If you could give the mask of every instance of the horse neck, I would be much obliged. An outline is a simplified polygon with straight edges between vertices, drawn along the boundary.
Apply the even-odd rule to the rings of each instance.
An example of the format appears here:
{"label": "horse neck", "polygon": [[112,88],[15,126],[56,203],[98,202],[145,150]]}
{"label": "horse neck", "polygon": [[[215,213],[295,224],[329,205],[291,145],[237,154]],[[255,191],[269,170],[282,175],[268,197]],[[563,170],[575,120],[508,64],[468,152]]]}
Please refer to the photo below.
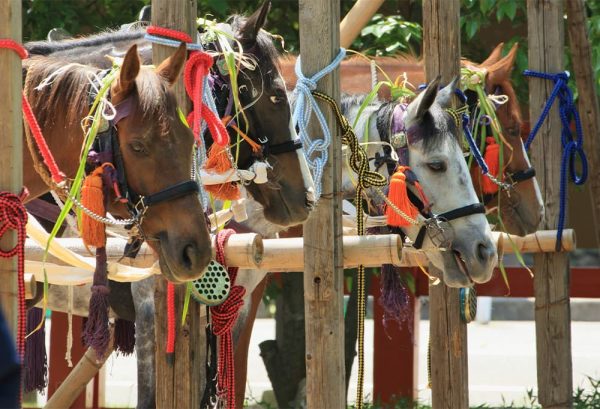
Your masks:
{"label": "horse neck", "polygon": [[[79,159],[84,139],[84,135],[81,127],[80,120],[72,120],[72,118],[82,118],[87,115],[89,103],[87,99],[88,92],[85,84],[81,84],[83,90],[78,96],[78,100],[69,99],[75,96],[67,92],[61,93],[52,91],[50,87],[60,87],[61,83],[54,83],[48,86],[46,90],[38,91],[34,89],[39,83],[39,77],[30,78],[28,73],[25,88],[26,95],[32,106],[33,112],[39,123],[44,138],[60,170],[69,178],[74,178],[79,164]],[[51,189],[35,169],[41,167],[43,172],[48,169],[43,162],[38,148],[30,143],[30,139],[23,133],[24,145],[28,147],[23,155],[23,182],[30,192],[29,200],[35,198],[49,191]],[[89,67],[82,67],[77,69],[89,71]],[[52,95],[52,103],[46,104],[50,99],[48,94]]]}

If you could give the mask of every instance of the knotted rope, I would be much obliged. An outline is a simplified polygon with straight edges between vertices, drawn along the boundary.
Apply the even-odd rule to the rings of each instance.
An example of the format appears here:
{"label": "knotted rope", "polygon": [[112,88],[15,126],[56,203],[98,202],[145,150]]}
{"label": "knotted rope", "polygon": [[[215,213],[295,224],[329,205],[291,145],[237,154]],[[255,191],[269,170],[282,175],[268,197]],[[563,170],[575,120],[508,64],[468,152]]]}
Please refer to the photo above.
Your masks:
{"label": "knotted rope", "polygon": [[[588,164],[583,144],[583,132],[579,114],[573,100],[573,96],[568,84],[570,73],[566,71],[555,74],[550,74],[526,69],[523,74],[526,76],[549,80],[553,81],[555,85],[540,116],[527,139],[525,143],[525,149],[529,148],[547,116],[556,98],[559,98],[559,115],[562,123],[561,136],[563,151],[561,160],[559,206],[559,211],[557,231],[556,251],[560,251],[563,231],[565,222],[567,202],[567,171],[573,182],[577,185],[582,185],[586,182],[588,175]],[[575,165],[576,155],[581,160],[581,173],[578,175]],[[571,131],[570,124],[574,119],[576,135],[575,139]]]}
{"label": "knotted rope", "polygon": [[[355,204],[357,211],[357,215],[356,219],[358,235],[364,235],[365,231],[364,227],[363,192],[372,187],[382,187],[388,184],[384,176],[376,172],[370,170],[368,156],[365,150],[359,143],[354,131],[347,120],[343,115],[334,99],[324,94],[314,91],[311,94],[316,98],[329,104],[341,129],[342,135],[342,144],[347,145],[350,151],[349,164],[350,168],[357,174],[357,181],[355,199]],[[361,409],[363,405],[364,365],[364,323],[366,311],[365,276],[365,270],[363,265],[359,265],[357,274],[358,304],[358,327],[357,331],[358,351],[358,376],[357,387],[356,408]]]}
{"label": "knotted rope", "polygon": [[[299,131],[299,135],[303,145],[305,154],[309,167],[312,172],[315,185],[315,193],[316,201],[321,196],[322,188],[322,174],[328,158],[328,149],[331,142],[331,134],[323,114],[319,108],[311,92],[315,90],[319,80],[334,70],[340,63],[346,55],[346,50],[340,47],[340,52],[330,64],[309,78],[305,77],[301,69],[301,57],[299,56],[295,65],[295,73],[298,78],[294,92],[296,99],[292,117],[294,125],[298,127]],[[314,113],[318,120],[323,134],[321,139],[315,138],[311,138],[307,129],[312,113]]]}
{"label": "knotted rope", "polygon": [[[235,378],[233,348],[232,331],[233,327],[237,320],[240,310],[243,305],[243,300],[246,290],[243,286],[236,286],[235,282],[238,270],[238,267],[230,267],[228,270],[231,288],[229,296],[222,304],[209,308],[212,315],[212,323],[213,333],[219,337],[218,354],[218,383],[219,393],[225,396],[227,409],[235,409]],[[231,229],[224,229],[217,234],[216,243],[216,258],[219,263],[225,266],[225,246],[229,237],[236,232]]]}
{"label": "knotted rope", "polygon": [[28,216],[23,203],[28,191],[25,190],[19,195],[7,192],[0,192],[0,239],[8,230],[15,230],[17,234],[17,242],[13,248],[8,250],[4,250],[0,248],[0,257],[7,258],[17,257],[17,275],[18,297],[18,316],[16,344],[18,355],[22,366],[25,348],[26,311],[25,300],[24,269],[25,256],[24,251],[26,236],[26,227]]}

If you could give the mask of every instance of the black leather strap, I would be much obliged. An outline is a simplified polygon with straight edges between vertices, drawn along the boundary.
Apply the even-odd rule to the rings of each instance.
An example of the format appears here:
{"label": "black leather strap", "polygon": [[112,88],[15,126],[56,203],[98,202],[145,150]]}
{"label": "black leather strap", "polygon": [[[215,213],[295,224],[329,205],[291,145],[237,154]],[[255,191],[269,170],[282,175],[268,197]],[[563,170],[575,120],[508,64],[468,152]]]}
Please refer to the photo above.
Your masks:
{"label": "black leather strap", "polygon": [[476,214],[485,214],[485,206],[481,203],[475,203],[459,208],[437,215],[441,219],[448,221],[454,220],[458,218],[464,217]]}
{"label": "black leather strap", "polygon": [[193,180],[188,180],[168,187],[158,192],[148,196],[144,196],[144,206],[150,206],[164,201],[171,200],[193,193],[199,193],[199,187],[197,182]]}
{"label": "black leather strap", "polygon": [[530,168],[512,173],[508,175],[509,180],[510,180],[514,183],[516,183],[524,181],[535,177],[536,173],[535,168],[531,167]]}
{"label": "black leather strap", "polygon": [[267,143],[263,145],[265,154],[275,155],[283,153],[292,152],[302,148],[302,144],[300,140],[295,140],[291,141],[287,141],[279,144],[272,145]]}

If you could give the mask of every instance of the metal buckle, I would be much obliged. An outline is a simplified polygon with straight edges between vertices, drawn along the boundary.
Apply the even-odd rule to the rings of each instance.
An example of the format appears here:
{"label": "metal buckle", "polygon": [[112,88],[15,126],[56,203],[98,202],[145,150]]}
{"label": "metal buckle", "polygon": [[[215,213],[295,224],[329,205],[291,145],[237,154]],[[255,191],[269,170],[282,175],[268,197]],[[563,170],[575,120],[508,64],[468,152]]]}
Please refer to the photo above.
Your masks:
{"label": "metal buckle", "polygon": [[263,145],[264,145],[268,143],[268,137],[264,136],[266,137],[259,137],[257,138],[259,143]]}
{"label": "metal buckle", "polygon": [[144,202],[145,197],[141,195],[137,203],[133,206],[134,212],[134,218],[137,219],[138,224],[141,224],[145,214],[148,208]]}
{"label": "metal buckle", "polygon": [[435,247],[442,248],[450,248],[452,244],[454,237],[454,232],[452,227],[448,221],[443,218],[435,216],[424,221],[425,228],[428,236],[431,241]]}

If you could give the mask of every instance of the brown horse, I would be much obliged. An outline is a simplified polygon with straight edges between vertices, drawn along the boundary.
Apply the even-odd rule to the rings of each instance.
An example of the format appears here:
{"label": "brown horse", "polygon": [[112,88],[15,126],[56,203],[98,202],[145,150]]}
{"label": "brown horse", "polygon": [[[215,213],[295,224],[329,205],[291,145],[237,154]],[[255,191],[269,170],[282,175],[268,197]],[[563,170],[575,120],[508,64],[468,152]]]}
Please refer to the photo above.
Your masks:
{"label": "brown horse", "polygon": [[[502,57],[502,43],[497,46],[483,63],[479,64],[466,60],[462,61],[463,66],[487,70],[485,89],[488,94],[502,94],[508,96],[508,101],[498,107],[496,112],[506,141],[503,153],[506,159],[504,176],[526,171],[532,167],[524,149],[523,140],[527,135],[522,133],[523,125],[521,110],[510,77],[515,61],[517,49],[516,43],[506,56]],[[537,182],[534,177],[516,183],[510,191],[502,190],[500,200],[505,232],[522,235],[535,231],[540,223],[543,211],[543,204]],[[371,68],[366,59],[355,57],[342,62],[340,70],[342,92],[350,94],[368,94],[372,88]],[[376,63],[387,76],[393,80],[405,74],[409,82],[415,85],[426,82],[422,62],[412,57],[411,56],[375,58]],[[289,87],[294,87],[296,79],[294,72],[295,58],[286,57],[280,61],[282,73]],[[477,169],[472,172],[475,191],[482,192],[481,179]],[[485,203],[489,212],[497,210],[498,198],[495,196]],[[380,98],[390,99],[389,88],[381,87],[379,93]]]}
{"label": "brown horse", "polygon": [[[179,119],[175,97],[170,88],[178,78],[186,58],[185,45],[179,49],[155,69],[141,66],[136,46],[132,46],[126,54],[116,80],[110,86],[110,100],[123,117],[115,126],[120,153],[129,192],[147,198],[159,192],[166,193],[167,199],[148,207],[140,226],[145,238],[158,255],[163,274],[173,282],[188,281],[199,277],[211,258],[210,239],[202,207],[193,188],[174,194],[169,188],[190,180],[192,146],[194,139],[192,133]],[[101,71],[97,68],[50,57],[33,57],[24,63],[26,95],[59,167],[68,178],[74,178],[77,169],[84,136],[81,123],[90,109],[91,82]],[[23,167],[24,181],[30,192],[30,199],[38,197],[49,190],[47,174],[40,167],[40,153],[29,137],[25,137],[31,155],[24,155]],[[109,209],[112,214],[125,218],[131,217],[128,207],[119,201],[111,200]],[[45,86],[39,86],[44,80]]]}

